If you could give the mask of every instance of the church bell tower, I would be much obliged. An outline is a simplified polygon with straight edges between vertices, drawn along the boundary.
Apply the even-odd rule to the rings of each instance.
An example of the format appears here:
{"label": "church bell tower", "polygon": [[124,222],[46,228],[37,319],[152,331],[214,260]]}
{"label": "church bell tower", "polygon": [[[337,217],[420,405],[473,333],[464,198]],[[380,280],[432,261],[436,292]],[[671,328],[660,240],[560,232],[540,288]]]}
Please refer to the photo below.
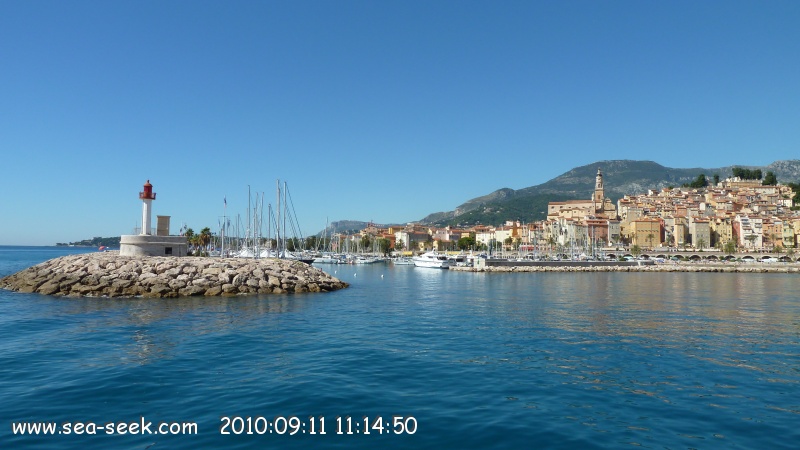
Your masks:
{"label": "church bell tower", "polygon": [[603,177],[600,169],[598,168],[594,193],[592,201],[595,203],[595,209],[602,208],[604,200],[604,196]]}

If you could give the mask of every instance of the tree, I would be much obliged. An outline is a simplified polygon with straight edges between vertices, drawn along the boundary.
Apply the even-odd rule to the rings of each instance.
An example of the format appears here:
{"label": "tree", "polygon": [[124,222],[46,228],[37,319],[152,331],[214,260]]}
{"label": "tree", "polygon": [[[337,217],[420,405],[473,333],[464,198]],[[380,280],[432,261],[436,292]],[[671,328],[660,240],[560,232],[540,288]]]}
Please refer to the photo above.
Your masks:
{"label": "tree", "polygon": [[762,177],[762,171],[759,169],[753,170],[740,168],[735,166],[732,171],[734,177],[738,177],[744,180],[760,180]]}
{"label": "tree", "polygon": [[632,255],[636,258],[638,258],[642,253],[642,249],[637,245],[633,245],[630,250]]}
{"label": "tree", "polygon": [[309,236],[305,238],[305,249],[314,250],[316,250],[319,241],[317,237],[315,236]]}
{"label": "tree", "polygon": [[708,183],[706,178],[704,174],[700,173],[698,176],[693,182],[689,184],[689,187],[697,189],[706,187]]}
{"label": "tree", "polygon": [[401,239],[397,239],[395,243],[395,247],[394,247],[396,251],[402,251],[404,247],[404,243]]}
{"label": "tree", "polygon": [[196,236],[193,229],[188,227],[184,233],[184,237],[185,236],[190,247],[191,246],[195,246],[197,241]]}
{"label": "tree", "polygon": [[713,177],[713,182],[715,186],[720,183],[720,175],[718,174],[714,174]]}
{"label": "tree", "polygon": [[209,227],[206,227],[201,230],[199,234],[195,234],[191,228],[187,229],[184,234],[187,238],[187,243],[194,247],[195,252],[193,253],[197,256],[202,256],[207,255],[205,248],[210,244],[212,237],[211,231]]}
{"label": "tree", "polygon": [[706,244],[705,240],[703,238],[699,238],[697,242],[697,248],[701,251],[703,250]]}
{"label": "tree", "polygon": [[386,255],[389,253],[391,247],[391,243],[390,239],[382,238],[378,240],[378,245],[382,254]]}
{"label": "tree", "polygon": [[727,254],[732,255],[736,250],[736,246],[734,241],[732,240],[726,242],[723,246],[723,251]]}
{"label": "tree", "polygon": [[762,185],[766,185],[773,186],[777,185],[778,183],[777,179],[775,175],[772,171],[768,171],[762,182]]}
{"label": "tree", "polygon": [[203,247],[205,247],[210,244],[212,236],[211,231],[209,227],[204,227],[206,228],[201,229],[199,236],[199,245]]}
{"label": "tree", "polygon": [[654,235],[651,233],[650,232],[647,236],[647,238],[650,243],[650,247],[653,248],[652,242],[654,238]]}
{"label": "tree", "polygon": [[371,241],[370,236],[365,234],[361,238],[360,242],[362,250],[368,249],[371,245]]}
{"label": "tree", "polygon": [[800,203],[800,183],[796,183],[790,182],[785,184],[788,186],[792,189],[793,193],[792,199],[794,204],[796,205],[796,204]]}
{"label": "tree", "polygon": [[471,234],[470,236],[462,237],[457,241],[457,247],[461,250],[468,250],[473,248],[476,244],[475,237]]}

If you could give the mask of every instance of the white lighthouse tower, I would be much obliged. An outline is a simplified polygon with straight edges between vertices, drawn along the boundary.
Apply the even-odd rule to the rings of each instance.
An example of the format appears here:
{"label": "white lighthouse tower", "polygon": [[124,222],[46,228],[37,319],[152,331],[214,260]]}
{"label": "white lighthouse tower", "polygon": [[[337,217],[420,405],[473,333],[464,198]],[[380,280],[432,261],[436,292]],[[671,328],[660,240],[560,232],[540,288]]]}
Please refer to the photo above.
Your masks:
{"label": "white lighthouse tower", "polygon": [[143,187],[143,191],[139,193],[139,197],[143,202],[141,235],[152,235],[152,230],[151,220],[152,216],[152,201],[156,199],[156,195],[153,191],[153,188],[148,179]]}
{"label": "white lighthouse tower", "polygon": [[169,222],[170,216],[157,216],[158,224],[154,234],[152,226],[152,202],[156,199],[156,195],[153,191],[153,187],[148,179],[138,197],[143,201],[142,210],[141,232],[136,235],[120,235],[120,255],[125,256],[186,256],[188,251],[187,238],[183,236],[173,236],[169,234]]}

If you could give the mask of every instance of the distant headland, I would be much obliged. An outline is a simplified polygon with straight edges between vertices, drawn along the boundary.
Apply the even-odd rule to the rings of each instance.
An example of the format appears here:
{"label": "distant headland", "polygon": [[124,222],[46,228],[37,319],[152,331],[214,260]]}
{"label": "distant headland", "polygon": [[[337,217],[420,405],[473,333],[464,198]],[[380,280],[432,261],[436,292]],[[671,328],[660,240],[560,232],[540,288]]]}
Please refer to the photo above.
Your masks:
{"label": "distant headland", "polygon": [[56,243],[56,246],[86,247],[100,247],[119,248],[120,244],[120,235],[115,237],[95,237],[91,239],[86,239],[79,241],[67,243]]}

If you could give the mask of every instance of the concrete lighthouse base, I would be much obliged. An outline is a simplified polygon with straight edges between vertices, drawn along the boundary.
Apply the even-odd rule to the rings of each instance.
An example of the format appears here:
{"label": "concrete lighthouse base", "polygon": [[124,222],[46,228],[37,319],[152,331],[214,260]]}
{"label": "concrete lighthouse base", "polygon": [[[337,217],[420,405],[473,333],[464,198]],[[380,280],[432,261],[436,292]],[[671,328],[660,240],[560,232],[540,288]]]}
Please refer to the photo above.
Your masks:
{"label": "concrete lighthouse base", "polygon": [[163,236],[141,235],[121,235],[120,244],[120,255],[125,256],[186,256],[188,251],[188,246],[186,236]]}

